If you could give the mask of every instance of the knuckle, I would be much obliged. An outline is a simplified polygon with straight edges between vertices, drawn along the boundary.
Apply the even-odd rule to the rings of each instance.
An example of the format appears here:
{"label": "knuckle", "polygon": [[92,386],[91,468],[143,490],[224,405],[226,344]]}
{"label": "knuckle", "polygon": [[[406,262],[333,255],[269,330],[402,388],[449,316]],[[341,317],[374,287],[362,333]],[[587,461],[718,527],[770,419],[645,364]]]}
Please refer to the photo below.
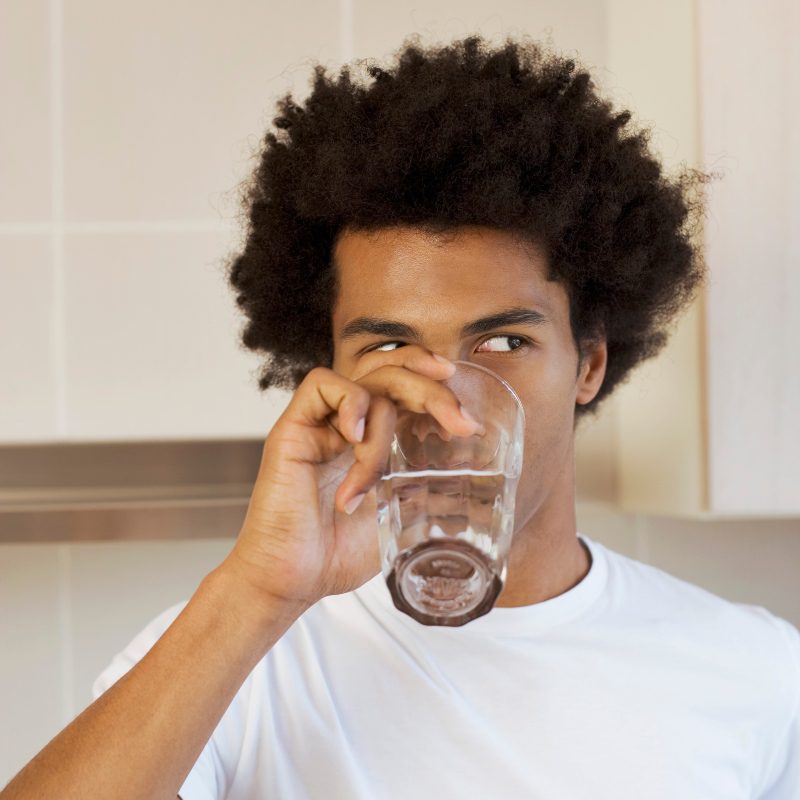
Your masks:
{"label": "knuckle", "polygon": [[332,370],[323,366],[315,366],[308,372],[302,382],[302,383],[306,383],[306,382],[314,384],[324,380],[330,379],[331,375],[334,374]]}
{"label": "knuckle", "polygon": [[458,404],[459,402],[457,397],[454,391],[449,387],[440,382],[436,382],[436,386],[439,393],[441,397],[448,401],[452,403]]}
{"label": "knuckle", "polygon": [[365,417],[367,413],[372,408],[371,396],[369,392],[363,389],[363,387],[359,387],[355,389],[348,390],[340,406],[340,410],[346,410],[357,419]]}
{"label": "knuckle", "polygon": [[369,483],[373,483],[381,478],[384,473],[385,459],[381,458],[379,459],[371,459],[367,461],[359,462],[359,471],[361,479]]}
{"label": "knuckle", "polygon": [[423,367],[428,361],[428,351],[420,345],[414,344],[408,344],[391,351],[373,351],[364,355],[364,366],[368,374],[380,371],[413,370]]}
{"label": "knuckle", "polygon": [[408,351],[407,358],[413,363],[425,366],[429,364],[432,357],[432,352],[431,350],[420,345],[416,345]]}
{"label": "knuckle", "polygon": [[383,362],[377,366],[370,374],[371,377],[393,375],[402,370],[402,366],[393,362]]}
{"label": "knuckle", "polygon": [[442,402],[446,403],[454,399],[455,396],[451,389],[439,382],[431,381],[429,390],[426,395],[434,402]]}
{"label": "knuckle", "polygon": [[351,394],[353,399],[353,403],[359,407],[359,408],[368,406],[370,404],[372,396],[370,392],[366,387],[354,382]]}
{"label": "knuckle", "polygon": [[406,344],[405,346],[392,352],[398,353],[400,361],[406,361],[412,359],[417,359],[428,351],[422,345],[416,344]]}
{"label": "knuckle", "polygon": [[385,418],[391,418],[391,416],[396,414],[396,406],[390,399],[382,395],[376,395],[373,399],[372,403],[373,407],[373,414],[378,417]]}

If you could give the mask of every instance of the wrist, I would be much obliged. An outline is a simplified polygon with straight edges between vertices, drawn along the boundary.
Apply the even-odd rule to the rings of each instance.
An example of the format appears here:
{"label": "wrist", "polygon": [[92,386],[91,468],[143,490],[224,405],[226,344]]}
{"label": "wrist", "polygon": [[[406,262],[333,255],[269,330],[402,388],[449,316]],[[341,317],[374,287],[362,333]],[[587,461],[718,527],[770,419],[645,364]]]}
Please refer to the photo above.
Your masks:
{"label": "wrist", "polygon": [[209,573],[201,582],[201,592],[212,605],[223,613],[226,619],[236,625],[237,631],[258,642],[267,649],[309,608],[309,604],[289,601],[269,595],[250,581],[245,571],[233,555],[229,554],[223,562]]}

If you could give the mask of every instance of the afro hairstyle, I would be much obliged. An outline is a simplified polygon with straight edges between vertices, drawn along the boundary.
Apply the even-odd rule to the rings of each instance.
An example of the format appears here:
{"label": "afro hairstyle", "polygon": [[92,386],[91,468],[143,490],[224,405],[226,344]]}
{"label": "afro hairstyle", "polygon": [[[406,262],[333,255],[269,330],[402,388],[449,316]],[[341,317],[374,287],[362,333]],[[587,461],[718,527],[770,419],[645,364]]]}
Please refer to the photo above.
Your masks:
{"label": "afro hairstyle", "polygon": [[224,267],[246,321],[240,334],[243,347],[265,354],[257,385],[294,390],[313,367],[333,365],[332,313],[337,289],[333,248],[343,230],[366,231],[412,225],[434,235],[470,225],[498,228],[545,250],[550,280],[562,282],[568,294],[571,331],[581,363],[587,343],[606,338],[608,357],[604,382],[592,402],[575,407],[575,420],[594,410],[639,363],[656,355],[667,341],[669,324],[692,299],[705,277],[704,260],[692,240],[704,204],[697,187],[711,177],[688,167],[670,181],[648,148],[649,130],[629,131],[630,111],[614,111],[610,102],[598,96],[588,71],[527,37],[507,38],[494,49],[479,35],[424,48],[415,36],[407,37],[389,65],[378,66],[372,58],[354,62],[368,74],[355,81],[347,64],[332,79],[323,65],[315,64],[310,94],[302,105],[286,93],[277,102],[278,113],[257,154],[258,164],[240,188],[239,198],[244,232],[243,242]]}

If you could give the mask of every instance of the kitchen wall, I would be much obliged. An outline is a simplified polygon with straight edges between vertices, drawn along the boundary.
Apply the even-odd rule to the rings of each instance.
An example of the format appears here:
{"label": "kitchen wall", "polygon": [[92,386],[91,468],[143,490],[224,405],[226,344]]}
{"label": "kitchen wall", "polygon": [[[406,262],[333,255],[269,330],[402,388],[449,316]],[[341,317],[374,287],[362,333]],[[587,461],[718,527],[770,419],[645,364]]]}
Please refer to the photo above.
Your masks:
{"label": "kitchen wall", "polygon": [[[389,54],[407,33],[418,31],[427,38],[447,38],[478,30],[490,36],[518,31],[549,40],[562,51],[576,51],[598,80],[636,109],[651,99],[631,95],[608,67],[622,42],[652,40],[650,46],[674,48],[676,64],[685,66],[695,18],[693,0],[664,4],[653,0],[651,12],[660,14],[659,36],[641,29],[643,3],[630,0],[539,0],[534,3],[437,0],[418,6],[409,1],[358,3],[353,0],[302,0],[301,4],[176,2],[112,5],[95,0],[4,0],[0,30],[0,104],[14,110],[13,124],[0,126],[0,324],[3,374],[14,376],[14,402],[47,395],[53,401],[38,408],[38,428],[59,432],[63,422],[62,378],[69,357],[74,368],[87,349],[104,348],[102,320],[89,308],[70,341],[51,341],[50,302],[65,287],[49,282],[51,263],[66,251],[87,270],[83,294],[66,300],[86,303],[105,266],[101,237],[114,237],[122,279],[135,288],[139,261],[122,255],[142,251],[173,261],[172,281],[196,254],[223,247],[232,229],[209,211],[231,206],[229,192],[249,168],[244,154],[268,125],[273,98],[290,88],[305,95],[311,60],[338,61]],[[190,596],[200,579],[226,555],[236,531],[223,531],[219,540],[0,545],[0,786],[90,701],[90,684],[117,651],[159,611]],[[617,478],[612,455],[617,408],[613,400],[578,435],[578,527],[585,535],[734,601],[760,605],[800,626],[800,597],[796,566],[800,561],[799,520],[687,520],[620,513],[613,508]],[[114,380],[113,348],[108,350],[109,374],[72,374],[72,391],[94,400],[87,427],[121,412],[103,401],[104,381]],[[218,391],[223,404],[225,380],[245,380],[254,364],[231,343],[208,342],[202,347],[230,347],[229,373],[209,376],[209,391]],[[192,371],[203,368],[197,337],[189,330],[182,346]],[[115,130],[96,137],[92,120],[107,107],[114,108]],[[9,344],[24,324],[30,346],[23,361]],[[148,336],[143,302],[142,349],[153,352],[161,345],[156,332]],[[676,132],[659,127],[655,143],[669,154]],[[63,201],[80,222],[64,227]],[[214,286],[203,286],[203,302],[213,303]],[[220,119],[241,138],[222,135]],[[106,193],[111,168],[116,192]]]}

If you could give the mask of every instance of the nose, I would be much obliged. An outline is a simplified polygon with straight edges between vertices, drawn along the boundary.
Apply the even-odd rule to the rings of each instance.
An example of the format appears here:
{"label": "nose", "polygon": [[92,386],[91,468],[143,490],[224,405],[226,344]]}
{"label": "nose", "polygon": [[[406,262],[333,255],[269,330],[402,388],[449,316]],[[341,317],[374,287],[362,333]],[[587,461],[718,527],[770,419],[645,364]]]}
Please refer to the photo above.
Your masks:
{"label": "nose", "polygon": [[440,425],[436,419],[428,414],[419,414],[414,417],[412,428],[412,432],[417,438],[419,442],[423,442],[431,434],[438,436],[445,441],[450,441],[452,437],[450,433]]}

